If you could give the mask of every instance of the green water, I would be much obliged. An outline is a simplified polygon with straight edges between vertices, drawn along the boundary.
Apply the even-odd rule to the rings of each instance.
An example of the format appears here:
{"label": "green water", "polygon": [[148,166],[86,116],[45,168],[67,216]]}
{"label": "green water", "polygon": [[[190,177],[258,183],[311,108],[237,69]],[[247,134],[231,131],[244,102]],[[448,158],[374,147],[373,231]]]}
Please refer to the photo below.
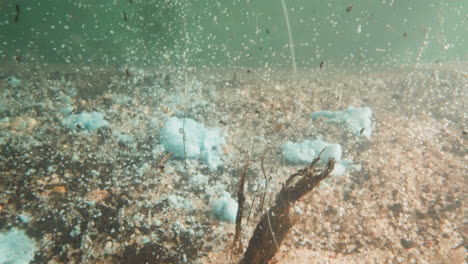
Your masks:
{"label": "green water", "polygon": [[[135,0],[103,1],[79,0],[12,1],[1,0],[0,5],[0,61],[5,62],[17,59],[24,61],[118,65],[147,66],[189,65],[194,66],[242,66],[252,67],[275,66],[290,66],[292,62],[285,19],[280,0],[192,1]],[[288,0],[287,4],[298,67],[316,67],[322,62],[339,65],[434,62],[464,60],[468,59],[468,43],[467,2],[463,0],[440,1],[436,0],[330,1],[320,1]],[[18,16],[16,9],[17,4],[20,11]]]}
{"label": "green water", "polygon": [[[0,263],[194,263],[238,263],[244,253],[244,263],[258,263],[250,252],[267,252],[261,248],[278,249],[275,263],[466,263],[466,221],[464,203],[466,191],[466,109],[468,81],[468,0],[327,0],[29,0],[0,0]],[[315,190],[312,186],[331,172],[330,176]],[[326,161],[337,166],[321,172]],[[256,237],[272,237],[262,243]]]}

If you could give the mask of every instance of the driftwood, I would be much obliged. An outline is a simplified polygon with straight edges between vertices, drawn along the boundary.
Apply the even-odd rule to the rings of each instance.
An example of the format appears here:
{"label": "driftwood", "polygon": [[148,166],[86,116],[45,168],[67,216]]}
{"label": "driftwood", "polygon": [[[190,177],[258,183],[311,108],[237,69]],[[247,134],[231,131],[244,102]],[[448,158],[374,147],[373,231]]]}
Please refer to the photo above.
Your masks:
{"label": "driftwood", "polygon": [[312,190],[324,179],[329,176],[333,169],[335,164],[335,159],[329,159],[323,170],[318,170],[316,166],[320,158],[320,154],[311,164],[308,168],[302,169],[290,176],[276,197],[275,204],[264,214],[255,229],[248,246],[239,264],[267,264],[273,258],[282,242],[285,238],[290,230],[298,219],[293,217],[289,213],[294,203]]}

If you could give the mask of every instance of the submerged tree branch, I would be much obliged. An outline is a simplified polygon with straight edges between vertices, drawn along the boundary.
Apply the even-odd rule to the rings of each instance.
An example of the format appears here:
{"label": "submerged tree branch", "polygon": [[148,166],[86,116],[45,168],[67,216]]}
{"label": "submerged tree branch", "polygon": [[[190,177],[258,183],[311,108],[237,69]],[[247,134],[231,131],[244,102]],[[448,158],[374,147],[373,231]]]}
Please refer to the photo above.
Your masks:
{"label": "submerged tree branch", "polygon": [[311,191],[324,179],[329,176],[333,169],[335,164],[335,159],[329,159],[323,170],[317,170],[316,165],[320,158],[320,156],[313,160],[309,167],[300,170],[289,177],[276,197],[275,204],[264,214],[255,229],[246,251],[241,259],[240,264],[267,264],[274,256],[278,250],[277,245],[279,246],[285,238],[297,220],[290,215],[290,211],[295,202]]}

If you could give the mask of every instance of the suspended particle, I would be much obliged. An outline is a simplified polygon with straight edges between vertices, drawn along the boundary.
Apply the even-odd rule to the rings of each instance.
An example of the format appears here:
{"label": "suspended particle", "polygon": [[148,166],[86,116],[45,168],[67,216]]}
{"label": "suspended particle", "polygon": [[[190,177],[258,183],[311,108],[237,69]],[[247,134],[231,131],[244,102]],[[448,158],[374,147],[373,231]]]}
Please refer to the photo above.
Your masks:
{"label": "suspended particle", "polygon": [[16,24],[19,20],[20,11],[20,7],[17,3],[16,5],[16,12],[15,18],[14,20]]}

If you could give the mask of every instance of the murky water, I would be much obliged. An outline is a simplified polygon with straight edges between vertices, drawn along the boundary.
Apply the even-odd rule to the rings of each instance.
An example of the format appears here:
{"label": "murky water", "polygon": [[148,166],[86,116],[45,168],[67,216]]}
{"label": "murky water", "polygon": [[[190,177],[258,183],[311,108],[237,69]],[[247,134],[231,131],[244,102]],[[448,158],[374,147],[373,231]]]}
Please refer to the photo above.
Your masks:
{"label": "murky water", "polygon": [[[290,176],[307,166],[320,154],[317,173],[331,157],[336,161],[333,171],[321,184],[291,205],[290,219],[294,224],[285,237],[279,237],[280,229],[274,225],[277,215],[269,214],[268,231],[275,238],[257,248],[278,248],[271,263],[466,263],[465,197],[466,189],[466,108],[468,81],[465,4],[459,0],[448,4],[431,1],[396,2],[322,3],[244,1],[203,3],[172,1],[127,1],[97,4],[89,1],[66,2],[53,0],[39,3],[0,1],[0,140],[0,263],[239,263],[264,212],[286,200],[274,200]],[[238,241],[234,244],[239,201],[244,201]],[[243,200],[238,194],[244,177]],[[285,11],[291,27],[287,31]],[[243,263],[259,263],[245,258]]]}

